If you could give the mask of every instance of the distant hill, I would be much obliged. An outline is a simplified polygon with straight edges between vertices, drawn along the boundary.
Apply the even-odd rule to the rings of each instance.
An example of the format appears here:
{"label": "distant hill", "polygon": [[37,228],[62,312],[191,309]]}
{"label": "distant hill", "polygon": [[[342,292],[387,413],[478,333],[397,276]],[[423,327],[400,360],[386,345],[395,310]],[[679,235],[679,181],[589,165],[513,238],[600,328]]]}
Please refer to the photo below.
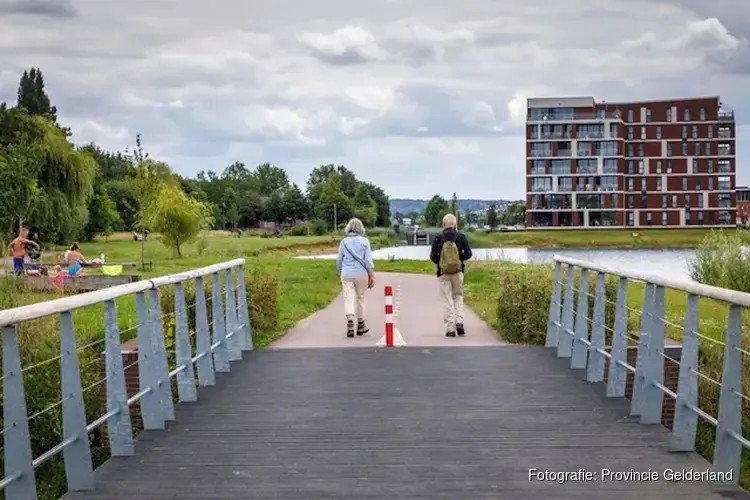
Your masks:
{"label": "distant hill", "polygon": [[[429,200],[417,199],[408,199],[390,198],[391,213],[398,213],[407,214],[413,212],[422,213]],[[466,210],[474,211],[483,210],[489,207],[492,204],[501,205],[511,202],[508,200],[490,200],[468,199],[459,199],[460,210],[463,214]]]}

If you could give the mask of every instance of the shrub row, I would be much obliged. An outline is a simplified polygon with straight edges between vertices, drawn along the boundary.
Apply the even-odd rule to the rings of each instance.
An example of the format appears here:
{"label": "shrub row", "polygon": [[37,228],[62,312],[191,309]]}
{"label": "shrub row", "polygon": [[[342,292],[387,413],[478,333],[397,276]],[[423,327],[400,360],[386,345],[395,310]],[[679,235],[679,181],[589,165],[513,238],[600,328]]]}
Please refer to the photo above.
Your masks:
{"label": "shrub row", "polygon": [[[57,404],[61,396],[60,363],[59,358],[59,318],[49,317],[19,324],[18,337],[21,351],[24,382],[33,456],[37,457],[63,441],[61,405]],[[104,414],[102,403],[106,384],[101,383],[103,377],[101,359],[103,348],[104,315],[102,305],[97,305],[73,312],[79,349],[78,355],[88,423]],[[262,333],[275,330],[278,323],[278,307],[277,303],[278,285],[274,276],[258,272],[250,272],[245,281],[253,331]],[[64,463],[60,454],[39,467],[36,472],[39,498],[43,500],[58,498],[67,491]],[[15,279],[0,279],[0,308],[4,309],[35,302],[37,298],[18,286]],[[165,287],[160,294],[165,330],[165,345],[174,345],[174,287]],[[118,300],[118,312],[120,320],[121,337],[124,341],[136,333],[132,330],[134,302],[131,296]],[[101,465],[108,457],[101,427],[89,435],[95,467]],[[195,282],[189,282],[185,287],[185,292],[191,333],[195,328]],[[212,318],[210,279],[205,281],[209,323]],[[6,428],[2,419],[2,387],[0,387],[0,428]],[[4,450],[0,447],[0,471],[4,468]],[[170,355],[170,369],[174,368],[173,346]],[[4,497],[0,491],[0,500]]]}

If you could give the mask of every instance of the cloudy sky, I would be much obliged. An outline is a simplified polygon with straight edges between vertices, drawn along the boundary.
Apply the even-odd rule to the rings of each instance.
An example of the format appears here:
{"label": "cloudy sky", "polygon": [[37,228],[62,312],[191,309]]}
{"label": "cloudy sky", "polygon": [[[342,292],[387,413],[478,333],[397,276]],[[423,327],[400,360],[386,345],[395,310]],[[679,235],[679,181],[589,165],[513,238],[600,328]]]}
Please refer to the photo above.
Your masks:
{"label": "cloudy sky", "polygon": [[[117,150],[133,145],[135,135],[141,132],[146,149],[184,175],[194,175],[201,170],[220,170],[236,160],[252,165],[268,161],[285,167],[293,180],[304,184],[312,167],[328,163],[345,164],[361,178],[382,185],[392,197],[428,197],[437,192],[449,196],[454,190],[461,198],[523,198],[525,189],[523,122],[526,96],[592,95],[601,100],[651,99],[715,94],[738,112],[739,137],[750,136],[750,3],[746,0],[602,0],[596,1],[570,0],[313,0],[0,0],[0,100],[15,101],[16,84],[24,67],[40,66],[62,122],[73,129],[75,140]],[[742,164],[750,147],[739,142],[739,183],[750,183]]]}

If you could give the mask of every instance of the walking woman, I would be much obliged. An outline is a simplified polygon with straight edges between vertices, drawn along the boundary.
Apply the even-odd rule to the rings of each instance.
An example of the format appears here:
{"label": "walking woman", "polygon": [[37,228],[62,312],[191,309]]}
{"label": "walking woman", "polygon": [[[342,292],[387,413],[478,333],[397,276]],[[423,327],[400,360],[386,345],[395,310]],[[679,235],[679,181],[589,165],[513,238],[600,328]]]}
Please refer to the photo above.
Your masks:
{"label": "walking woman", "polygon": [[363,223],[358,218],[352,218],[348,223],[345,230],[345,235],[340,244],[337,261],[337,267],[341,279],[343,291],[347,324],[347,337],[361,336],[370,330],[365,321],[365,292],[374,286],[374,267],[369,240],[365,236],[365,229]]}

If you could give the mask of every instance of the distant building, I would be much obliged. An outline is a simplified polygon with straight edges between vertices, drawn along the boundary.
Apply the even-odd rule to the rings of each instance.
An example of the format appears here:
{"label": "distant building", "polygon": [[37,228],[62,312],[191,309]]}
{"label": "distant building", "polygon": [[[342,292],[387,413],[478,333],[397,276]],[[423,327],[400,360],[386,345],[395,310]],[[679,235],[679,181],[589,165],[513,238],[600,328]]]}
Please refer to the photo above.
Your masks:
{"label": "distant building", "polygon": [[641,102],[612,103],[596,102],[593,97],[529,98],[526,129],[527,147],[527,227],[626,227],[651,226],[674,227],[705,226],[734,226],[738,212],[735,191],[736,132],[734,112],[726,108],[717,97]]}
{"label": "distant building", "polygon": [[747,224],[750,219],[750,189],[746,186],[736,187],[736,204],[737,208],[736,219],[737,224]]}

